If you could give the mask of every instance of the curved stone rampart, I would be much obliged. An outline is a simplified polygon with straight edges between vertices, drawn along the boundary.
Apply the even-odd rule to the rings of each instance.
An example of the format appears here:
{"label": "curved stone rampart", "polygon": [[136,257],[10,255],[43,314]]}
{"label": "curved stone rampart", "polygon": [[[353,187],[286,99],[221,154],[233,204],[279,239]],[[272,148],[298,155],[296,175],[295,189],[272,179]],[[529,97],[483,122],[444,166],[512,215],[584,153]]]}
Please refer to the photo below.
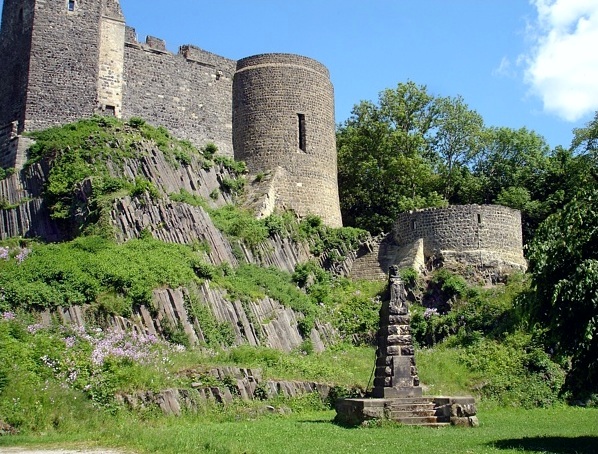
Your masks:
{"label": "curved stone rampart", "polygon": [[403,213],[398,218],[393,228],[393,240],[400,246],[406,246],[422,239],[425,258],[439,254],[446,260],[452,260],[470,265],[486,267],[498,267],[505,264],[517,268],[525,269],[527,265],[523,253],[521,217],[520,211],[498,205],[466,205],[435,209],[427,209]]}
{"label": "curved stone rampart", "polygon": [[338,195],[337,178],[337,163],[334,112],[334,94],[328,71],[321,63],[306,57],[289,54],[263,54],[239,60],[233,82],[233,142],[236,159],[245,161],[252,175],[272,171],[284,174],[284,178],[275,178],[275,207],[292,209],[302,216],[309,214],[319,215],[330,226],[342,226]]}

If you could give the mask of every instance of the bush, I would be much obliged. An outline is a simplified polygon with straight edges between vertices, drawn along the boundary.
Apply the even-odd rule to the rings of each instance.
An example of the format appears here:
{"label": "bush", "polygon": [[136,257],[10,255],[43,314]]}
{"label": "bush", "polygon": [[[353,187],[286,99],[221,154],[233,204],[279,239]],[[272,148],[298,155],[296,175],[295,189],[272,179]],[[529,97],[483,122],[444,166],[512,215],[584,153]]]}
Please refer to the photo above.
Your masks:
{"label": "bush", "polygon": [[175,193],[169,194],[169,197],[172,201],[177,202],[185,203],[195,207],[201,207],[205,210],[208,210],[208,205],[205,199],[200,196],[191,193],[182,188],[181,187],[179,193]]}
{"label": "bush", "polygon": [[243,192],[245,185],[245,180],[241,178],[230,178],[224,177],[221,181],[220,186],[223,192],[235,195],[239,195]]}
{"label": "bush", "polygon": [[0,168],[0,180],[3,180],[14,174],[15,170],[14,168]]}
{"label": "bush", "polygon": [[[164,243],[152,238],[133,240],[121,245],[99,237],[83,237],[71,242],[52,245],[32,245],[33,251],[20,262],[15,258],[0,260],[0,279],[4,287],[4,303],[10,307],[41,308],[95,303],[100,295],[112,294],[125,299],[130,307],[133,303],[150,304],[152,289],[165,285],[175,288],[197,281],[194,269],[201,269],[199,256],[190,247]],[[119,301],[119,306],[125,305]]]}
{"label": "bush", "polygon": [[217,152],[218,150],[217,146],[213,143],[209,142],[211,143],[206,144],[202,150],[205,159],[212,160],[212,159]]}
{"label": "bush", "polygon": [[244,243],[250,247],[254,247],[263,242],[268,238],[268,231],[263,220],[257,220],[251,212],[241,209],[232,205],[227,205],[221,208],[209,210],[210,215],[216,227],[227,235],[233,239],[241,239]]}
{"label": "bush", "polygon": [[453,273],[443,268],[436,271],[433,277],[432,282],[440,285],[443,292],[446,292],[447,299],[456,296],[463,296],[468,289],[467,283],[463,277]]}
{"label": "bush", "polygon": [[136,177],[135,180],[134,185],[131,190],[131,197],[139,197],[147,193],[152,200],[156,200],[160,198],[160,192],[156,186],[150,181],[144,178],[140,177]]}
{"label": "bush", "polygon": [[519,332],[507,337],[503,343],[482,339],[478,342],[466,348],[461,355],[461,360],[474,374],[478,373],[482,381],[476,386],[484,397],[497,402],[502,405],[521,406],[528,408],[540,406],[550,406],[560,401],[559,394],[565,378],[565,371],[551,360],[549,356],[533,343],[530,335]]}

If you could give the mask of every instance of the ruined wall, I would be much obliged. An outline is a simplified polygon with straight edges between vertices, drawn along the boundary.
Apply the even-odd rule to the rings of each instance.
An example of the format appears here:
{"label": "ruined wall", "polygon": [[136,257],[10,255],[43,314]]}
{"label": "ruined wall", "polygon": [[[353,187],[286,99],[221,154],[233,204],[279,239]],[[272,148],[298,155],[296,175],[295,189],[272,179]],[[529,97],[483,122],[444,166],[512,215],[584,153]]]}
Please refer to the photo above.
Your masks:
{"label": "ruined wall", "polygon": [[164,41],[149,37],[146,44],[138,43],[133,29],[126,27],[118,0],[76,0],[72,11],[67,1],[6,0],[4,4],[0,48],[0,128],[18,120],[19,131],[40,129],[73,121],[99,113],[126,118],[138,115],[153,124],[167,127],[178,137],[189,140],[200,147],[209,142],[215,142],[223,154],[232,156],[232,79],[236,62],[189,45],[181,47],[179,54],[167,52]]}
{"label": "ruined wall", "polygon": [[444,257],[476,265],[487,266],[494,261],[502,261],[526,268],[526,262],[523,255],[521,216],[519,211],[498,205],[466,205],[435,209],[428,209],[404,213],[400,215],[393,228],[394,241],[400,246],[412,244],[419,239],[424,240],[424,255],[428,257],[438,252],[442,253]]}
{"label": "ruined wall", "polygon": [[164,41],[149,36],[145,43],[137,42],[134,30],[128,27],[126,37],[124,75],[125,83],[123,103],[123,118],[138,116],[155,125],[162,125],[168,128],[176,137],[189,140],[200,147],[209,142],[216,143],[221,154],[233,156],[232,137],[232,78],[236,62],[202,50],[190,45],[182,46],[177,54],[168,53]]}
{"label": "ruined wall", "polygon": [[[138,42],[134,28],[126,27],[119,0],[80,0],[57,2],[34,0],[8,0],[4,3],[0,65],[2,80],[9,80],[0,87],[0,129],[11,124],[17,125],[17,133],[63,124],[98,113],[125,118],[142,117],[152,124],[165,126],[177,137],[188,140],[200,148],[210,141],[217,145],[221,154],[233,156],[233,141],[238,149],[235,158],[247,161],[252,174],[271,171],[274,176],[268,194],[272,196],[268,209],[293,209],[301,216],[317,214],[330,226],[342,226],[338,195],[333,89],[328,71],[322,64],[306,57],[286,54],[268,54],[249,57],[238,62],[210,53],[191,45],[182,46],[176,55],[168,51],[163,40],[149,36],[145,43]],[[10,163],[15,149],[8,150],[4,139],[0,152],[4,157],[3,162]],[[23,162],[24,153],[14,160]]]}
{"label": "ruined wall", "polygon": [[275,182],[276,202],[277,207],[293,208],[299,215],[315,214],[321,216],[325,223],[331,226],[342,226],[337,183],[337,162],[334,115],[334,94],[328,71],[320,62],[302,56],[286,54],[265,54],[246,58],[238,62],[233,84],[233,140],[236,160],[245,160],[251,173],[255,174],[281,168],[284,176]]}

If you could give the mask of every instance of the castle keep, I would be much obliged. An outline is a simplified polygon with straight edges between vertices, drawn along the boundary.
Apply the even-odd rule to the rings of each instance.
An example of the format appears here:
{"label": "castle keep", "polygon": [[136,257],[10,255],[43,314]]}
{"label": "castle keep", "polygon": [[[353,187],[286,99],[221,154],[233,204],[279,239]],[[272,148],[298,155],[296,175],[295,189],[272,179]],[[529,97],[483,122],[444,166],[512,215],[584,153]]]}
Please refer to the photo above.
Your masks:
{"label": "castle keep", "polygon": [[[246,162],[250,172],[250,193],[247,201],[262,217],[278,209],[291,209],[301,216],[312,214],[321,216],[325,223],[334,227],[342,225],[338,192],[333,89],[327,68],[313,59],[292,54],[266,54],[253,56],[236,61],[206,51],[192,45],[182,45],[176,54],[168,51],[163,40],[151,36],[140,43],[134,29],[127,26],[118,0],[5,0],[0,31],[0,166],[21,169],[30,140],[22,137],[22,133],[67,123],[96,114],[125,118],[140,117],[155,125],[164,125],[178,138],[187,139],[200,148],[213,141],[221,153]],[[400,214],[391,234],[362,248],[353,260],[351,275],[355,277],[385,279],[390,265],[425,269],[433,260],[471,265],[484,270],[525,269],[526,264],[522,251],[520,212],[503,207],[474,205]],[[36,216],[39,206],[22,207],[4,214],[5,233],[27,235],[36,232],[25,228]],[[28,204],[40,204],[38,191],[31,194],[9,180],[0,183],[0,196],[12,204],[19,204],[22,197],[33,199]]]}
{"label": "castle keep", "polygon": [[319,63],[306,57],[284,54],[264,54],[236,61],[207,52],[193,45],[182,45],[176,55],[167,51],[164,41],[152,36],[139,43],[134,29],[127,26],[118,0],[5,0],[0,31],[0,165],[13,168],[23,161],[24,147],[18,145],[19,134],[70,122],[96,114],[111,115],[121,118],[140,117],[155,125],[163,125],[179,138],[189,140],[199,148],[212,141],[223,154],[247,161],[251,175],[273,172],[267,192],[271,200],[270,209],[282,207],[293,209],[300,215],[317,214],[330,226],[341,226],[341,218],[338,197],[333,90],[327,69]]}

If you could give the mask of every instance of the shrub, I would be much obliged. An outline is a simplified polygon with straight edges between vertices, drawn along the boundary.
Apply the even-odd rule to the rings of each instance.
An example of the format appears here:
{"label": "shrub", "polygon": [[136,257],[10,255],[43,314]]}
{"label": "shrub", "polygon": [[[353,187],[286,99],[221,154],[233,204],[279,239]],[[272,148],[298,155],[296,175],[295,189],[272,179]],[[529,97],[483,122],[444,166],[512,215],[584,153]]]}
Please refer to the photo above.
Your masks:
{"label": "shrub", "polygon": [[465,280],[462,276],[455,274],[443,268],[436,271],[433,277],[432,282],[440,285],[442,290],[447,294],[447,298],[450,298],[454,296],[463,296],[468,289],[468,286]]}
{"label": "shrub", "polygon": [[206,144],[202,150],[203,154],[206,159],[211,160],[217,152],[218,148],[215,144],[210,142],[210,143]]}
{"label": "shrub", "polygon": [[131,117],[127,123],[130,126],[134,128],[138,129],[145,125],[146,123],[144,119],[137,117]]}
{"label": "shrub", "polygon": [[200,196],[191,193],[187,191],[182,187],[179,192],[180,193],[175,193],[169,194],[169,197],[172,201],[185,203],[196,207],[200,206],[206,210],[208,209],[208,205],[205,199]]}
{"label": "shrub", "polygon": [[3,180],[14,174],[15,170],[14,168],[0,168],[0,180]]}
{"label": "shrub", "polygon": [[200,267],[198,256],[190,247],[164,243],[152,238],[133,240],[121,245],[98,237],[82,237],[72,242],[52,245],[33,245],[33,250],[20,264],[16,259],[0,260],[0,279],[3,283],[5,303],[12,307],[36,307],[40,308],[94,303],[99,295],[113,292],[126,300],[129,306],[134,303],[147,304],[151,301],[151,290],[165,284],[174,288],[197,281],[194,268]]}
{"label": "shrub", "polygon": [[244,161],[237,161],[227,156],[219,155],[213,157],[214,163],[221,165],[225,168],[232,173],[239,175],[243,174],[247,172],[247,167]]}
{"label": "shrub", "polygon": [[131,190],[131,196],[135,197],[139,197],[147,193],[152,200],[156,200],[160,198],[160,192],[156,186],[150,181],[144,178],[140,177],[136,177],[135,180],[134,185]]}
{"label": "shrub", "polygon": [[223,192],[229,193],[235,195],[239,195],[243,192],[245,185],[245,180],[241,178],[232,178],[224,177],[221,181],[220,186]]}

